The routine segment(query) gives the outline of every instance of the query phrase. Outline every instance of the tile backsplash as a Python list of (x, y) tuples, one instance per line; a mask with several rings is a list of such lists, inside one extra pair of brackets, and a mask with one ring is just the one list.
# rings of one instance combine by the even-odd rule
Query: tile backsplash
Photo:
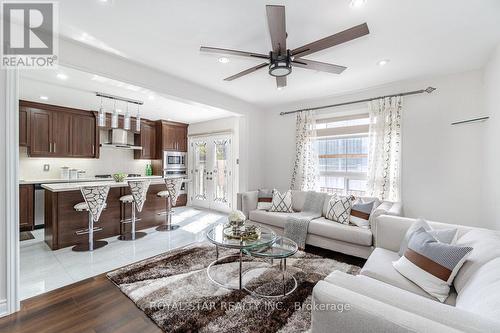
[[(56, 178), (60, 178), (60, 167), (68, 167), (86, 171), (87, 177), (92, 177), (98, 174), (111, 174), (119, 172), (130, 173), (145, 174), (146, 165), (152, 162), (149, 160), (134, 160), (134, 151), (109, 148), (100, 148), (100, 159), (64, 158), (36, 158), (28, 157), (26, 147), (20, 147), (19, 162), (19, 176), (20, 180), (51, 179)], [(49, 171), (44, 171), (44, 165), (49, 165)]]

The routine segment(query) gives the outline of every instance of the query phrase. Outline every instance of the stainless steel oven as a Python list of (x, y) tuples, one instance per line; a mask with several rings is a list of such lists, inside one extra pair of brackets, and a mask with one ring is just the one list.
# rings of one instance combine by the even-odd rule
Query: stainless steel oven
[(164, 169), (169, 170), (179, 170), (183, 169), (185, 170), (187, 166), (186, 159), (186, 153), (184, 152), (166, 151), (164, 153)]

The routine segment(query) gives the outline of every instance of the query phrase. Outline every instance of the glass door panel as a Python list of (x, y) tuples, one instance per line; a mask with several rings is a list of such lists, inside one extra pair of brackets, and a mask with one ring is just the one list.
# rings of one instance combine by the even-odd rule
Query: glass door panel
[(192, 178), (193, 183), (192, 190), (193, 191), (192, 198), (193, 204), (204, 207), (208, 208), (209, 204), (208, 199), (207, 160), (207, 141), (197, 141), (192, 143), (193, 151), (193, 168), (192, 172), (193, 180)]

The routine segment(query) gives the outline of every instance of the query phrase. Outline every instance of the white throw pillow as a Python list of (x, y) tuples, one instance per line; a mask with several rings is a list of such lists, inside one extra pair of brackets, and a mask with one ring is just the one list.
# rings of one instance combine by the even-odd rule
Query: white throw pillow
[(286, 191), (287, 192), (282, 193), (275, 189), (273, 192), (273, 197), (271, 206), (269, 210), (271, 212), (280, 212), (293, 213), (292, 204), (292, 194), (290, 190)]
[(342, 197), (332, 196), (329, 201), (328, 205), (328, 209), (326, 214), (326, 218), (335, 222), (345, 224), (349, 224), (350, 215), (352, 206), (352, 197)]
[(397, 261), (393, 262), (393, 266), (397, 271), (431, 295), (438, 299), (440, 302), (444, 302), (448, 296), (450, 291), (450, 287), (455, 277), (472, 250), (472, 247), (464, 247), (447, 244), (440, 242), (421, 226), (410, 237), (407, 248), (402, 257)]
[(420, 228), (422, 228), (427, 231), (435, 238), (439, 241), (443, 243), (449, 244), (453, 244), (456, 242), (458, 231), (459, 230), (455, 228), (449, 229), (434, 229), (430, 226), (426, 220), (419, 218), (412, 224), (408, 230), (400, 246), (399, 255), (402, 257), (408, 246), (408, 242), (413, 233)]

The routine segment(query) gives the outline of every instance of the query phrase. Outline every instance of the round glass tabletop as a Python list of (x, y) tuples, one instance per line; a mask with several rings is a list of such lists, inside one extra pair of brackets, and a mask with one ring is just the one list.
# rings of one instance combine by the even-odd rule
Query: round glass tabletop
[(298, 249), (297, 243), (286, 237), (278, 236), (273, 243), (258, 247), (254, 247), (247, 249), (243, 249), (244, 253), (253, 257), (268, 258), (272, 258), (277, 259), (290, 257), (296, 253)]
[(227, 237), (224, 233), (224, 224), (219, 224), (214, 227), (208, 231), (207, 236), (208, 240), (214, 244), (225, 248), (244, 249), (266, 246), (272, 243), (276, 240), (276, 235), (271, 229), (261, 226), (257, 226), (260, 228), (261, 232), (260, 238), (255, 240), (241, 240)]

